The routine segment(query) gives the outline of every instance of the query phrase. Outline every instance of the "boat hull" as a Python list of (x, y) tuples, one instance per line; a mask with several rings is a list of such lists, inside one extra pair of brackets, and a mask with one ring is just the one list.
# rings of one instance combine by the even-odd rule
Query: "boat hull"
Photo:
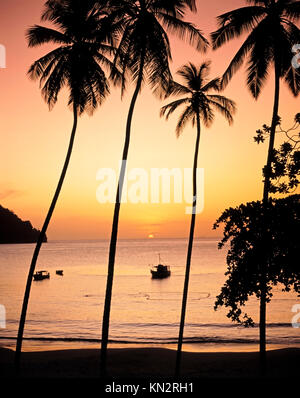
[(49, 279), (50, 277), (50, 273), (42, 272), (44, 273), (38, 272), (33, 275), (34, 282), (35, 281), (40, 281), (45, 279)]
[(35, 281), (40, 281), (41, 280), (48, 279), (51, 277), (49, 276), (41, 276), (43, 277), (39, 276), (35, 276), (33, 277)]
[(163, 279), (169, 277), (171, 275), (171, 271), (161, 272), (159, 272), (151, 270), (152, 278), (153, 279)]

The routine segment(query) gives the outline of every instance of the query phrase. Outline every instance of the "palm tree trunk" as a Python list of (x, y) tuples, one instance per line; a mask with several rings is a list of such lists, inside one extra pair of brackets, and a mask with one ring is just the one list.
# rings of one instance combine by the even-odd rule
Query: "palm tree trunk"
[[(275, 60), (275, 87), (273, 112), (268, 152), (267, 163), (264, 169), (265, 178), (264, 182), (263, 197), (263, 205), (265, 206), (268, 204), (271, 179), (271, 170), (273, 158), (273, 154), (275, 139), (275, 135), (277, 123), (278, 115), (279, 104), (280, 84), (280, 68), (279, 64)], [(267, 269), (264, 259), (262, 262), (261, 293), (260, 304), (260, 319), (259, 323), (260, 337), (260, 372), (263, 377), (266, 373), (267, 368), (266, 357), (266, 279), (267, 281), (266, 275)], [(271, 248), (266, 248), (267, 254)], [(262, 252), (262, 257), (266, 256)], [(266, 242), (269, 241), (266, 237)], [(267, 263), (269, 258), (266, 258)]]
[(108, 269), (105, 300), (104, 307), (102, 326), (101, 355), (100, 353), (100, 374), (104, 379), (106, 376), (107, 350), (109, 330), (110, 314), (112, 292), (114, 273), (114, 269), (116, 249), (118, 231), (119, 215), (120, 210), (122, 193), (126, 169), (130, 139), (132, 118), (137, 98), (140, 91), (143, 79), (143, 73), (145, 58), (143, 53), (141, 59), (139, 74), (135, 90), (131, 102), (127, 120), (125, 141), (123, 150), (122, 163), (119, 178), (114, 211), (112, 228), (109, 252)]
[(182, 351), (183, 335), (184, 329), (186, 309), (188, 293), (190, 270), (191, 260), (192, 254), (194, 234), (196, 217), (197, 193), (197, 167), (198, 157), (200, 142), (200, 116), (198, 111), (197, 114), (197, 134), (195, 150), (194, 158), (193, 171), (193, 209), (191, 219), (189, 239), (187, 255), (184, 286), (182, 301), (181, 318), (180, 323), (178, 343), (177, 350), (175, 372), (175, 377), (178, 378), (180, 374)]
[(36, 245), (29, 270), (25, 292), (23, 302), (21, 315), (19, 325), (14, 363), (15, 367), (16, 374), (18, 375), (20, 370), (20, 364), (21, 354), (23, 335), (30, 293), (31, 286), (34, 272), (37, 261), (42, 244), (46, 235), (46, 232), (54, 210), (62, 187), (65, 177), (69, 163), (73, 147), (77, 125), (78, 118), (77, 109), (76, 105), (74, 103), (73, 107), (74, 121), (66, 157), (59, 181), (53, 198), (37, 242)]

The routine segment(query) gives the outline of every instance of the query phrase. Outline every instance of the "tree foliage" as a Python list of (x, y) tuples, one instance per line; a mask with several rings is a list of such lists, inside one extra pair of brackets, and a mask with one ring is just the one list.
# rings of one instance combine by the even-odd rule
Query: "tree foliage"
[(69, 99), (68, 104), (73, 110), (74, 104), (79, 114), (85, 112), (92, 114), (97, 107), (101, 105), (110, 92), (107, 72), (114, 76), (114, 83), (121, 83), (121, 74), (110, 58), (115, 54), (116, 35), (118, 31), (118, 25), (108, 18), (106, 9), (97, 9), (94, 1), (90, 0), (84, 2), (77, 0), (48, 0), (45, 5), (42, 20), (53, 23), (53, 28), (37, 25), (30, 27), (27, 32), (27, 37), (29, 48), (51, 43), (59, 46), (46, 54), (33, 63), (28, 72), (31, 79), (40, 81), (41, 92), (50, 109), (56, 104), (60, 91), (66, 86), (69, 90)]
[[(126, 78), (129, 74), (133, 81), (137, 83), (140, 72), (142, 73), (142, 83), (147, 82), (149, 86), (158, 97), (162, 97), (165, 93), (172, 78), (169, 63), (172, 59), (172, 55), (169, 34), (184, 40), (193, 46), (199, 51), (205, 51), (209, 45), (208, 40), (202, 35), (201, 31), (191, 23), (184, 20), (185, 15), (188, 10), (196, 12), (196, 5), (195, 0), (175, 0), (171, 1), (159, 0), (109, 0), (109, 8), (110, 18), (120, 25), (120, 34), (117, 51), (115, 57), (115, 64), (119, 67), (122, 72), (123, 80), (122, 93), (125, 88)], [(140, 66), (143, 65), (142, 72)]]
[(265, 85), (271, 69), (277, 63), (280, 76), (285, 82), (294, 96), (299, 95), (300, 85), (300, 77), (299, 70), (292, 67), (291, 62), (291, 49), (293, 45), (299, 43), (300, 33), (297, 23), (300, 17), (300, 1), (288, 0), (267, 0), (261, 1), (251, 0), (247, 0), (248, 5), (237, 9), (230, 11), (218, 16), (218, 29), (211, 34), (213, 49), (219, 48), (233, 39), (239, 38), (246, 33), (246, 38), (233, 58), (223, 75), (222, 82), (223, 88), (227, 85), (235, 73), (240, 69), (244, 62), (247, 62), (247, 85), (254, 98), (258, 98), (262, 90)]
[(214, 226), (214, 230), (224, 223), (223, 238), (219, 244), (219, 248), (223, 248), (227, 242), (230, 246), (227, 255), (227, 279), (218, 296), (215, 303), (215, 309), (224, 306), (229, 309), (227, 315), (231, 319), (246, 326), (253, 326), (253, 319), (242, 309), (250, 296), (261, 297), (261, 287), (262, 269), (266, 280), (266, 293), (267, 303), (272, 299), (272, 287), (280, 283), (283, 287), (283, 291), (290, 291), (300, 281), (299, 254), (300, 246), (299, 241), (300, 219), (300, 195), (291, 195), (282, 199), (271, 199), (266, 206), (260, 201), (252, 202), (225, 210)]
[(177, 108), (184, 107), (176, 127), (176, 134), (178, 138), (186, 126), (187, 122), (191, 122), (193, 127), (196, 125), (197, 115), (199, 115), (200, 119), (206, 127), (210, 127), (214, 121), (215, 111), (220, 112), (225, 118), (229, 124), (233, 124), (233, 116), (236, 110), (236, 105), (234, 101), (222, 95), (216, 94), (220, 89), (220, 78), (209, 79), (210, 65), (210, 61), (206, 61), (197, 66), (192, 63), (185, 64), (176, 72), (183, 79), (183, 85), (172, 80), (169, 86), (167, 96), (173, 95), (180, 98), (162, 107), (159, 115), (164, 116), (168, 119)]
[[(273, 193), (285, 194), (292, 193), (296, 190), (300, 182), (300, 113), (296, 113), (293, 126), (289, 129), (284, 129), (282, 125), (280, 116), (277, 122), (276, 134), (284, 134), (286, 139), (280, 146), (279, 149), (273, 149), (270, 177), (271, 181), (270, 188), (270, 192)], [(263, 143), (270, 133), (271, 127), (264, 124), (261, 129), (257, 129), (254, 139), (258, 144)], [(263, 173), (265, 179), (267, 175), (267, 168), (263, 168)]]

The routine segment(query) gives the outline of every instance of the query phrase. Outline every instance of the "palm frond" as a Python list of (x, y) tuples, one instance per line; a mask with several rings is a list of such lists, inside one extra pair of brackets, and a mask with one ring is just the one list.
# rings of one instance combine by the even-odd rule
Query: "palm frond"
[(50, 52), (33, 63), (30, 67), (27, 73), (32, 80), (36, 80), (42, 77), (46, 68), (48, 67), (48, 65), (54, 62), (57, 62), (62, 55), (69, 49), (64, 47), (60, 47)]
[(233, 124), (233, 115), (235, 111), (235, 105), (231, 104), (230, 108), (227, 103), (225, 107), (222, 103), (215, 100), (210, 99), (209, 104), (216, 109), (219, 113), (223, 115), (227, 121), (228, 121), (229, 125)]
[(162, 12), (157, 12), (157, 17), (161, 20), (163, 24), (170, 33), (175, 35), (182, 40), (189, 42), (189, 44), (195, 47), (199, 51), (205, 52), (209, 46), (208, 40), (203, 36), (202, 32), (198, 29), (191, 23), (181, 20), (180, 19)]
[(161, 25), (157, 21), (154, 16), (149, 15), (149, 19), (153, 20), (148, 22), (152, 24), (152, 30), (151, 39), (146, 41), (148, 42), (146, 53), (146, 57), (145, 68), (147, 72), (147, 77), (151, 88), (154, 94), (161, 98), (165, 95), (170, 85), (170, 81), (172, 80), (172, 76), (169, 67), (169, 59), (171, 59), (171, 55), (169, 41), (165, 32)]
[(210, 127), (214, 119), (214, 115), (213, 108), (220, 112), (228, 121), (230, 125), (233, 121), (233, 116), (236, 110), (236, 106), (235, 102), (224, 96), (217, 94), (209, 94), (208, 91), (219, 91), (221, 79), (217, 78), (207, 81), (208, 74), (210, 67), (210, 62), (204, 62), (198, 67), (191, 63), (182, 66), (177, 73), (183, 78), (185, 85), (172, 81), (171, 86), (167, 95), (184, 95), (184, 97), (169, 103), (161, 108), (160, 117), (165, 116), (167, 120), (179, 106), (186, 104), (187, 105), (180, 117), (176, 129), (177, 137), (182, 132), (187, 122), (191, 120), (194, 125), (198, 114), (206, 127)]
[(177, 72), (176, 73), (183, 78), (185, 83), (190, 86), (190, 82), (197, 78), (198, 72), (196, 66), (192, 63), (188, 63), (179, 68)]
[(34, 25), (33, 27), (29, 28), (26, 34), (27, 41), (29, 47), (33, 47), (41, 45), (47, 43), (52, 42), (52, 43), (69, 45), (72, 41), (67, 35), (56, 30), (38, 25)]
[(293, 21), (297, 21), (300, 17), (300, 1), (296, 1), (289, 4), (286, 4), (284, 8), (284, 16), (293, 22)]
[(48, 104), (50, 111), (56, 103), (58, 98), (58, 94), (63, 87), (67, 84), (68, 72), (68, 67), (66, 67), (66, 63), (64, 57), (61, 57), (48, 77), (45, 83), (42, 88), (42, 94), (45, 101)]
[(261, 35), (267, 28), (267, 24), (265, 20), (264, 20), (253, 29), (235, 55), (224, 73), (222, 77), (221, 84), (222, 89), (226, 87), (232, 77), (239, 69), (242, 65), (246, 57), (250, 51), (257, 42), (261, 40)]
[[(123, 34), (121, 38), (115, 54), (114, 61), (113, 61), (115, 66), (120, 69), (122, 75), (121, 94), (122, 98), (125, 91), (126, 85), (126, 76), (129, 68), (131, 55), (130, 46), (131, 48), (131, 42), (133, 38), (132, 32), (132, 28), (130, 24), (126, 25)], [(115, 75), (112, 70), (111, 78), (114, 79)]]
[(246, 0), (247, 3), (252, 4), (266, 6), (269, 2), (270, 4), (270, 0)]
[(183, 17), (185, 14), (186, 9), (188, 9), (193, 12), (196, 12), (197, 10), (196, 4), (196, 0), (174, 0), (170, 2), (169, 0), (154, 0), (151, 5), (151, 7), (154, 11), (157, 10), (162, 10), (170, 15)]
[(177, 72), (177, 74), (181, 76), (184, 80), (187, 86), (191, 91), (202, 90), (203, 83), (206, 79), (208, 75), (210, 68), (210, 61), (206, 61), (201, 64), (199, 68), (198, 68), (192, 63), (187, 64), (182, 66)]
[(266, 43), (268, 39), (267, 35), (264, 42), (258, 40), (253, 47), (250, 53), (247, 72), (248, 72), (247, 81), (247, 85), (251, 92), (254, 98), (257, 99), (260, 94), (266, 80), (268, 76), (268, 72), (274, 60), (272, 52), (270, 50), (272, 47)]
[(44, 5), (44, 9), (42, 13), (41, 20), (44, 21), (48, 21), (55, 22), (55, 19), (60, 15), (63, 13), (63, 6), (64, 6), (62, 1), (52, 0), (47, 0)]
[(295, 69), (291, 64), (290, 66), (286, 73), (284, 77), (284, 79), (291, 91), (294, 96), (296, 97), (299, 95), (300, 91), (300, 71), (299, 69)]
[(122, 72), (116, 67), (115, 63), (108, 58), (100, 52), (97, 52), (94, 57), (99, 63), (100, 64), (105, 66), (107, 70), (110, 75), (110, 79), (113, 83), (114, 85), (118, 86), (123, 83), (122, 82)]
[(296, 23), (300, 18), (300, 1), (288, 0), (266, 0), (264, 1), (246, 0), (251, 6), (229, 12), (218, 17), (219, 25), (219, 29), (212, 34), (213, 47), (216, 48), (235, 37), (239, 37), (243, 32), (251, 30), (248, 36), (234, 57), (223, 75), (221, 85), (223, 89), (226, 86), (233, 75), (241, 66), (248, 55), (247, 85), (254, 97), (258, 97), (268, 76), (270, 66), (274, 66), (276, 59), (276, 64), (279, 69), (280, 78), (284, 78), (290, 89), (295, 96), (299, 94), (298, 79), (298, 71), (291, 69), (291, 49), (293, 45), (300, 42), (300, 31)]
[(235, 101), (232, 100), (222, 95), (216, 94), (208, 94), (207, 97), (210, 103), (210, 101), (212, 101), (219, 104), (223, 107), (226, 108), (233, 116), (235, 113), (237, 108), (236, 105)]
[(166, 118), (166, 120), (168, 120), (170, 115), (181, 105), (191, 103), (191, 99), (189, 98), (184, 98), (182, 99), (176, 100), (162, 107), (161, 106), (160, 115), (161, 117), (165, 116)]
[(192, 94), (192, 90), (191, 90), (187, 87), (173, 80), (171, 80), (168, 89), (166, 93), (166, 97), (168, 97), (171, 95), (177, 96), (182, 95)]
[(211, 106), (209, 105), (208, 101), (204, 101), (206, 102), (200, 102), (199, 107), (199, 109), (200, 117), (205, 126), (208, 128), (212, 125), (214, 118), (214, 113)]
[[(79, 68), (75, 73), (78, 75), (72, 81), (80, 80), (82, 84), (70, 87), (69, 105), (77, 104), (80, 114), (86, 111), (91, 116), (96, 108), (103, 103), (110, 91), (108, 81), (102, 69), (93, 57), (89, 57), (88, 59), (83, 60)], [(82, 77), (79, 71), (83, 72)]]
[(192, 122), (192, 125), (194, 125), (195, 121), (195, 114), (191, 106), (187, 106), (182, 113), (179, 118), (178, 123), (177, 122), (175, 133), (176, 131), (176, 136), (179, 137), (183, 131), (185, 127), (188, 122)]
[(60, 90), (64, 87), (69, 87), (69, 106), (75, 105), (80, 115), (85, 111), (91, 114), (97, 106), (101, 104), (109, 93), (109, 85), (103, 68), (115, 76), (115, 84), (121, 81), (121, 73), (111, 59), (116, 50), (113, 44), (120, 27), (117, 20), (112, 26), (108, 24), (107, 13), (104, 6), (104, 1), (98, 3), (93, 0), (87, 0), (83, 2), (79, 0), (48, 0), (45, 5), (43, 19), (50, 21), (59, 26), (59, 30), (52, 29), (36, 25), (29, 30), (27, 35), (29, 46), (35, 46), (50, 42), (57, 43), (61, 46), (33, 63), (28, 72), (31, 79), (39, 79), (43, 97), (51, 109), (57, 101)]
[(218, 77), (216, 78), (215, 78), (210, 81), (203, 86), (202, 89), (203, 92), (210, 91), (208, 90), (220, 91), (221, 87), (220, 86), (221, 81), (219, 77)]
[(261, 19), (266, 13), (266, 9), (261, 6), (247, 6), (223, 14), (217, 17), (219, 27), (216, 31), (211, 34), (211, 38), (214, 50), (220, 47), (232, 39), (238, 37), (242, 34), (251, 30), (254, 29)]

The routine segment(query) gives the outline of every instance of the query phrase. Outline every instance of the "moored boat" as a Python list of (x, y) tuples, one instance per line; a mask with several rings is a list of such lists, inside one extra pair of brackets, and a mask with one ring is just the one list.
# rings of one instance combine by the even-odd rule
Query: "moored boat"
[(33, 279), (36, 281), (44, 280), (45, 279), (49, 279), (50, 277), (50, 273), (47, 271), (38, 271), (33, 275)]
[(153, 280), (154, 279), (161, 279), (169, 277), (171, 274), (170, 266), (166, 265), (161, 263), (160, 256), (159, 254), (159, 264), (151, 268), (151, 272)]
[(162, 279), (170, 276), (171, 275), (171, 271), (169, 266), (161, 264), (157, 264), (159, 265), (153, 267), (151, 270), (152, 278), (155, 279)]

